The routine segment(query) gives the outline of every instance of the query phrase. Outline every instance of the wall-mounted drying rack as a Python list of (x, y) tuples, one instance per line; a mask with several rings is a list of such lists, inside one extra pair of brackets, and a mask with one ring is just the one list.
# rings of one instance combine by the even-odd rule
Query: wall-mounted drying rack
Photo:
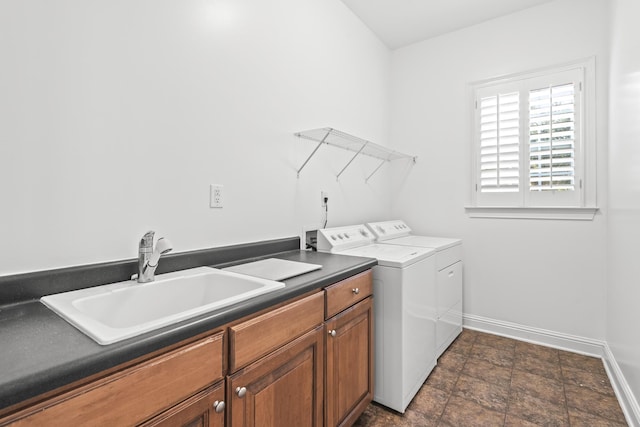
[(389, 161), (401, 159), (411, 159), (415, 164), (417, 156), (407, 155), (388, 148), (332, 128), (327, 127), (323, 128), (309, 130), (295, 133), (297, 137), (314, 141), (319, 143), (297, 171), (298, 178), (301, 171), (315, 154), (322, 144), (326, 144), (354, 152), (355, 154), (336, 176), (337, 180), (351, 163), (360, 155), (367, 155), (382, 160), (382, 161), (365, 180), (366, 182), (381, 168), (383, 164)]

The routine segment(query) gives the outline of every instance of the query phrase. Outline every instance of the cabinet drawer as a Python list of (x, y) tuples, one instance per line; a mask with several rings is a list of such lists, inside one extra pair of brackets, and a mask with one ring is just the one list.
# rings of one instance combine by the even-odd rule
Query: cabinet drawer
[(369, 270), (362, 273), (342, 281), (330, 286), (325, 289), (326, 305), (326, 318), (329, 318), (358, 302), (366, 298), (372, 294), (372, 272)]
[(12, 420), (11, 426), (27, 426), (58, 425), (78, 426), (89, 425), (135, 425), (191, 396), (196, 392), (209, 386), (223, 377), (223, 333), (219, 333), (103, 378), (37, 405), (22, 413)]
[(322, 291), (302, 299), (229, 328), (229, 343), (230, 349), (229, 370), (233, 372), (243, 367), (319, 325), (323, 322), (324, 318), (323, 296)]

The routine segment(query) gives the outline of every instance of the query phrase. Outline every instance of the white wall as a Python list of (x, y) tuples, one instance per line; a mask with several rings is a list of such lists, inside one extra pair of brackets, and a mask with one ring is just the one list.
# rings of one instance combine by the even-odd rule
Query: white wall
[(640, 5), (637, 0), (615, 0), (612, 17), (610, 115), (609, 170), (608, 262), (607, 325), (607, 341), (636, 399), (640, 398), (640, 321), (640, 268), (638, 245), (640, 241), (640, 58), (640, 29), (636, 20), (640, 13)]
[[(401, 167), (396, 168), (393, 188), (401, 189), (393, 195), (393, 215), (402, 217), (419, 233), (464, 238), (465, 260), (464, 312), (469, 315), (596, 340), (605, 339), (605, 296), (606, 193), (608, 7), (607, 0), (559, 0), (393, 51), (392, 58), (391, 144), (401, 150), (419, 155), (418, 163), (410, 172)], [(464, 212), (470, 198), (470, 149), (471, 99), (467, 87), (474, 81), (560, 64), (596, 55), (597, 65), (598, 195), (601, 212), (593, 221), (517, 220), (471, 219)]]
[[(320, 190), (330, 192), (329, 226), (389, 216), (389, 196), (388, 171), (383, 170), (365, 185), (364, 178), (376, 164), (357, 160), (336, 183), (335, 175), (351, 156), (332, 147), (323, 147), (297, 180), (295, 171), (316, 145), (291, 136), (295, 131), (330, 126), (385, 144), (388, 133), (389, 52), (339, 0), (198, 0), (162, 1), (4, 0), (0, 3), (0, 197), (0, 275), (133, 257), (137, 256), (137, 241), (150, 228), (171, 239), (176, 252), (264, 239), (299, 235), (304, 225), (321, 223)], [(225, 208), (209, 209), (210, 183), (224, 184)]]
[[(339, 0), (209, 0), (157, 1), (7, 0), (0, 2), (0, 196), (0, 275), (134, 257), (138, 238), (150, 228), (172, 239), (177, 251), (300, 234), (302, 226), (322, 223), (319, 190), (330, 191), (329, 226), (402, 216), (418, 233), (463, 237), (465, 244), (465, 313), (589, 338), (606, 339), (635, 395), (640, 395), (640, 330), (632, 325), (640, 324), (637, 248), (640, 237), (640, 125), (640, 31), (635, 21), (640, 9), (636, 0), (616, 0), (612, 19), (611, 128), (607, 142), (608, 8), (607, 0), (561, 0), (394, 51), (392, 55)], [(595, 55), (598, 60), (598, 195), (601, 212), (592, 222), (469, 219), (463, 212), (469, 198), (469, 149), (470, 117), (468, 91), (469, 82)], [(337, 183), (334, 177), (351, 155), (323, 146), (297, 179), (295, 172), (315, 145), (291, 136), (296, 131), (329, 125), (381, 143), (406, 152), (420, 156), (417, 165), (395, 164), (392, 185), (385, 167), (367, 185), (362, 180), (378, 164), (367, 159), (357, 161)], [(208, 208), (209, 183), (225, 184), (225, 208), (217, 210)], [(560, 45), (553, 31), (536, 32), (535, 24), (544, 21), (546, 29), (557, 29), (565, 39)], [(548, 264), (546, 271), (530, 272), (529, 264)], [(556, 245), (556, 254), (548, 254), (549, 245)], [(605, 271), (606, 243), (609, 269)]]

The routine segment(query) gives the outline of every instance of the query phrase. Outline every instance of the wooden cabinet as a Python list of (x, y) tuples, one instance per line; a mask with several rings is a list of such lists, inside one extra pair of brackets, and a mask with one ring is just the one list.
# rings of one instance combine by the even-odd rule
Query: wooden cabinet
[(197, 394), (163, 413), (142, 425), (142, 427), (224, 427), (225, 423), (225, 382), (221, 381), (214, 386)]
[(311, 295), (236, 325), (229, 327), (229, 345), (230, 349), (229, 366), (229, 372), (234, 372), (252, 362), (284, 345), (297, 337), (321, 324), (324, 319), (324, 305), (322, 291)]
[(69, 387), (57, 394), (0, 419), (0, 426), (39, 426), (46, 425), (175, 427), (217, 427), (286, 426), (305, 427), (350, 426), (364, 410), (373, 397), (373, 356), (372, 273), (368, 271), (278, 307), (224, 326), (218, 332), (135, 364), (97, 376), (93, 380), (75, 388)]
[(232, 375), (228, 379), (227, 399), (228, 405), (228, 426), (233, 427), (274, 426), (319, 427), (323, 425), (323, 376), (324, 335), (322, 325), (314, 329), (281, 348)]
[(121, 425), (136, 425), (166, 410), (219, 381), (223, 378), (223, 339), (224, 333), (220, 333), (213, 335), (102, 378), (30, 407), (6, 419), (0, 421), (0, 425), (23, 426), (66, 425), (72, 426)]
[(373, 306), (371, 273), (367, 272), (336, 284), (326, 289), (327, 307), (338, 307), (347, 309), (326, 320), (326, 370), (325, 417), (325, 426), (351, 426), (372, 400), (374, 380), (373, 351)]
[(229, 328), (230, 350), (230, 375), (227, 379), (228, 425), (233, 427), (250, 426), (298, 426), (321, 427), (323, 423), (324, 355), (324, 336), (322, 324), (324, 320), (324, 301), (323, 292), (318, 292), (309, 296)]
[(325, 306), (326, 320), (358, 302), (372, 295), (373, 289), (372, 273), (370, 270), (354, 276), (334, 284), (325, 288)]

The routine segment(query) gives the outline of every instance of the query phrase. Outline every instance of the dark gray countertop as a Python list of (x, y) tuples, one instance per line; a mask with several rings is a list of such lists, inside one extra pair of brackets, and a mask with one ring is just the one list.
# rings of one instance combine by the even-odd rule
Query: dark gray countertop
[[(295, 250), (249, 259), (267, 258), (271, 257), (323, 265), (322, 269), (286, 280), (284, 288), (192, 319), (107, 346), (101, 346), (68, 323), (36, 300), (27, 301), (0, 307), (0, 410), (41, 394), (84, 378), (218, 327), (224, 324), (268, 307), (326, 286), (373, 267), (377, 263), (375, 259), (345, 256)], [(220, 267), (241, 263), (236, 261), (214, 265)]]

